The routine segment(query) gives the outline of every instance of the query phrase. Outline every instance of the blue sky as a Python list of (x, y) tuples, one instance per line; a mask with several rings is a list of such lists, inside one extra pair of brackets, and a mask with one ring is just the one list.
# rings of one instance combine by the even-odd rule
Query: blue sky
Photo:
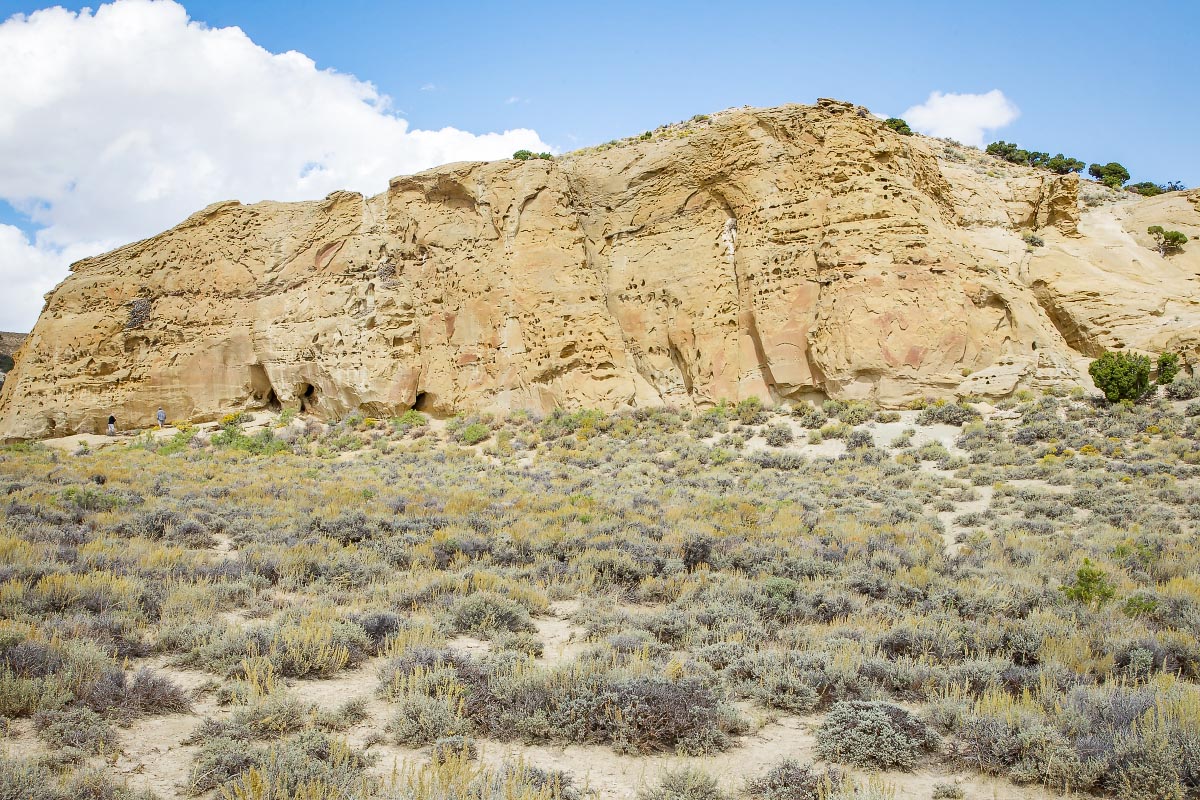
[[(122, 14), (37, 17), (44, 24), (0, 25), (0, 261), (16, 264), (12, 241), (23, 236), (31, 267), (61, 279), (65, 260), (156, 232), (214, 200), (317, 197), (336, 186), (378, 192), (387, 176), (427, 166), (440, 159), (498, 157), (522, 142), (563, 151), (641, 132), (657, 125), (736, 105), (766, 106), (836, 96), (893, 115), (925, 102), (932, 92), (980, 94), (997, 90), (1021, 111), (1013, 122), (983, 135), (1090, 161), (1121, 161), (1137, 179), (1200, 185), (1198, 68), (1200, 3), (1194, 0), (1019, 2), (889, 2), (429, 3), (185, 0), (173, 15), (142, 0), (122, 0)], [(150, 33), (118, 49), (137, 51), (118, 59), (102, 41), (144, 24)], [(0, 1), (0, 21), (44, 8), (47, 3)], [(31, 141), (5, 141), (4, 104), (19, 106), (15, 127)], [(249, 39), (201, 34), (186, 23), (188, 17), (216, 30), (236, 25)], [(236, 128), (235, 119), (263, 108), (261, 126)], [(0, 304), (0, 328), (37, 313), (28, 309), (8, 315)], [(289, 51), (305, 54), (316, 69), (271, 55)], [(382, 113), (366, 82), (390, 100), (390, 113)], [(113, 162), (105, 176), (94, 169), (96, 153)], [(319, 71), (335, 70), (349, 79), (336, 85)], [(448, 126), (464, 133), (406, 135), (414, 131), (439, 131)], [(39, 68), (62, 58), (68, 65), (58, 72)], [(373, 117), (351, 107), (365, 96)], [(377, 159), (348, 159), (347, 153), (381, 153)], [(13, 208), (42, 207), (36, 220)], [(214, 43), (222, 61), (203, 61)], [(72, 12), (100, 4), (61, 3)], [(124, 211), (99, 210), (99, 197)], [(45, 291), (49, 277), (28, 290)]]
[(931, 91), (980, 92), (999, 88), (1022, 109), (1022, 116), (1000, 134), (1027, 147), (1125, 163), (1138, 178), (1199, 184), (1200, 80), (1200, 1), (1167, 2), (974, 2), (970, 0), (901, 2), (419, 3), (275, 1), (183, 3), (194, 17), (214, 26), (237, 25), (270, 51), (300, 50), (318, 63), (374, 82), (417, 127), (456, 126), (475, 131), (529, 126), (559, 148), (592, 144), (700, 113), (737, 105), (772, 105), (829, 96), (855, 101), (881, 113), (897, 113), (924, 100)]
[[(477, 132), (528, 126), (561, 150), (597, 143), (700, 113), (743, 104), (765, 106), (829, 96), (855, 101), (881, 113), (897, 113), (924, 100), (931, 91), (982, 92), (998, 88), (1021, 108), (1021, 117), (996, 135), (1027, 147), (1125, 163), (1137, 178), (1199, 185), (1200, 77), (1200, 3), (1193, 0), (990, 2), (919, 0), (907, 2), (803, 2), (409, 3), (351, 0), (335, 4), (305, 0), (184, 0), (192, 17), (214, 27), (239, 26), (258, 44), (274, 52), (298, 49), (317, 63), (373, 82), (416, 127), (435, 128), (450, 125)], [(76, 9), (98, 3), (0, 2), (0, 18), (54, 4)]]

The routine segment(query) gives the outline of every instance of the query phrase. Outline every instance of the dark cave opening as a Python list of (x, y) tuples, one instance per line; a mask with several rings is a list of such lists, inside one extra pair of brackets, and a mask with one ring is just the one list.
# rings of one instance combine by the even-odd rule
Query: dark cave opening
[(312, 409), (316, 406), (318, 399), (315, 385), (305, 383), (298, 388), (296, 395), (299, 397), (300, 409), (301, 413)]

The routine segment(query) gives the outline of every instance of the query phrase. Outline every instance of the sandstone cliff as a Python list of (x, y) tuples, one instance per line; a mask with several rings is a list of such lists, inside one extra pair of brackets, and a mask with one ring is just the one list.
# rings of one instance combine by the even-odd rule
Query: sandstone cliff
[[(1200, 236), (1197, 192), (1105, 206), (1080, 215), (1076, 179), (1003, 165), (936, 140), (896, 135), (858, 106), (823, 100), (818, 105), (732, 110), (624, 142), (545, 160), (453, 164), (394, 180), (378, 197), (338, 192), (317, 203), (214, 204), (159, 236), (74, 264), (72, 275), (52, 293), (0, 396), (0, 439), (99, 430), (110, 411), (127, 424), (147, 424), (160, 403), (174, 419), (207, 419), (238, 408), (297, 407), (330, 418), (358, 409), (379, 417), (414, 406), (437, 413), (469, 409), (699, 405), (756, 395), (770, 402), (811, 397), (859, 397), (894, 405), (921, 395), (1006, 394), (1021, 386), (1078, 378), (1086, 357), (1106, 347), (1183, 348), (1200, 357), (1200, 263), (1191, 251), (1163, 260), (1143, 240), (1148, 219)], [(1021, 236), (1036, 230), (1047, 245), (1029, 250)]]

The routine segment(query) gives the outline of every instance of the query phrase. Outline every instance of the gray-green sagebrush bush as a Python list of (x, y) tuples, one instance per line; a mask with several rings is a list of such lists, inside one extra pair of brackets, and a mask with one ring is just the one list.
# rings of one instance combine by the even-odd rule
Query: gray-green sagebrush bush
[(253, 745), (244, 740), (220, 737), (207, 740), (201, 747), (189, 778), (189, 788), (194, 794), (218, 788), (228, 798), (256, 798), (261, 787), (270, 787), (269, 797), (300, 797), (318, 788), (326, 793), (315, 795), (324, 798), (349, 797), (354, 792), (374, 783), (365, 779), (365, 769), (373, 762), (369, 756), (326, 734), (310, 729), (265, 745)]
[(722, 790), (714, 777), (699, 770), (686, 768), (665, 773), (656, 785), (642, 789), (638, 794), (638, 800), (730, 800), (729, 796)]
[(48, 759), (18, 759), (0, 755), (0, 800), (156, 800), (156, 795), (150, 792), (142, 792), (130, 790), (98, 767), (81, 767), (64, 771)]
[(786, 758), (771, 766), (763, 775), (746, 779), (745, 794), (754, 800), (824, 800), (829, 795), (846, 787), (848, 778), (836, 767), (820, 770), (794, 759)]
[(479, 661), (451, 651), (417, 648), (391, 661), (383, 670), (381, 690), (399, 708), (391, 726), (399, 742), (424, 745), (442, 737), (474, 733), (536, 741), (556, 740), (609, 744), (619, 751), (641, 753), (669, 750), (690, 754), (710, 753), (728, 748), (731, 734), (742, 729), (742, 724), (718, 687), (693, 676), (675, 680), (626, 673), (603, 660), (557, 669), (534, 668), (523, 658)]
[(906, 709), (889, 703), (866, 701), (851, 701), (835, 704), (820, 725), (817, 735), (817, 751), (824, 760), (867, 768), (911, 770), (924, 756), (938, 749), (940, 739), (934, 730)]

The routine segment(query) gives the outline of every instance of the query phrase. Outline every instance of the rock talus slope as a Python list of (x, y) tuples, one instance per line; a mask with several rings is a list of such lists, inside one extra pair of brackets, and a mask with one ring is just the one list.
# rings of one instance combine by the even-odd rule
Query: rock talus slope
[[(319, 202), (212, 205), (163, 234), (75, 264), (72, 275), (53, 291), (0, 396), (0, 438), (13, 439), (100, 430), (110, 412), (126, 425), (147, 424), (160, 403), (174, 419), (209, 419), (237, 408), (297, 407), (332, 419), (357, 409), (378, 417), (414, 407), (438, 413), (476, 409), (697, 405), (757, 396), (771, 402), (810, 397), (868, 398), (894, 405), (921, 395), (1008, 394), (1017, 387), (1077, 378), (1084, 357), (1105, 346), (1197, 348), (1198, 264), (1189, 253), (1163, 260), (1135, 232), (1148, 218), (1169, 220), (1190, 235), (1200, 234), (1197, 195), (1178, 195), (1079, 214), (1076, 177), (1009, 168), (1005, 177), (944, 157), (954, 148), (936, 140), (896, 135), (858, 106), (823, 100), (818, 105), (734, 110), (656, 132), (654, 137), (543, 160), (453, 164), (396, 179), (377, 197), (338, 192)], [(1020, 236), (1032, 230), (1047, 244), (1030, 252)]]

